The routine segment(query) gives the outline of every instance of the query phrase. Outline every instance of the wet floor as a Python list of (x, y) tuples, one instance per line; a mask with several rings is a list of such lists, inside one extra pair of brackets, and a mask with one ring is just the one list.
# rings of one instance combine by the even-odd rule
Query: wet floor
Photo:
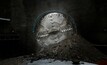
[(38, 60), (31, 63), (30, 62), (26, 64), (29, 65), (98, 65), (96, 64), (86, 62), (80, 61), (80, 64), (71, 64), (74, 62), (70, 61), (63, 61), (51, 59), (40, 59), (42, 60)]

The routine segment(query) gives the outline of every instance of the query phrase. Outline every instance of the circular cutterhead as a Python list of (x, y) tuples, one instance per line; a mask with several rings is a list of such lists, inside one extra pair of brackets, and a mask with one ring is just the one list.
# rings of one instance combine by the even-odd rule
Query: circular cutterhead
[(35, 36), (35, 40), (36, 39), (38, 44), (43, 47), (46, 46), (47, 46), (51, 44), (57, 44), (66, 39), (72, 37), (73, 33), (74, 35), (75, 29), (74, 20), (71, 18), (70, 18), (66, 15), (62, 13), (56, 12), (50, 12), (52, 13), (48, 13), (44, 15), (44, 16), (40, 18), (39, 23), (37, 25), (36, 30), (35, 34), (36, 32)]

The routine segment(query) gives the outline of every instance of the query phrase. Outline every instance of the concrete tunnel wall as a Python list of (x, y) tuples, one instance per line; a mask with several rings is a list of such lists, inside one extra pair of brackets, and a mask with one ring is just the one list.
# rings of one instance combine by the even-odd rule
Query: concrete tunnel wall
[[(11, 2), (11, 6), (12, 16), (11, 14), (12, 21), (11, 23), (15, 30), (16, 31), (20, 34), (20, 38), (22, 41), (21, 46), (22, 44), (25, 49), (25, 53), (26, 52), (25, 54), (31, 54), (29, 53), (36, 52), (39, 47), (38, 46), (38, 45), (35, 40), (34, 35), (32, 31), (33, 25), (36, 18), (43, 13), (47, 11), (51, 11), (55, 10), (58, 11), (62, 11), (68, 14), (73, 18), (74, 18), (75, 22), (77, 26), (77, 28), (78, 34), (82, 34), (80, 33), (82, 32), (87, 29), (87, 28), (91, 27), (94, 22), (96, 18), (95, 10), (93, 2), (90, 0), (79, 0), (81, 1), (75, 0), (66, 0), (68, 1), (64, 0), (31, 0), (33, 1), (29, 0), (12, 0)], [(83, 31), (81, 31), (82, 29)]]

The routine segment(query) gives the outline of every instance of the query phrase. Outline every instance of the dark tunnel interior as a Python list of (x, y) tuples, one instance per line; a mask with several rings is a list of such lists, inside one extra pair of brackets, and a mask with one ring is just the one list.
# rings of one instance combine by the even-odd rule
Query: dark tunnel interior
[[(88, 22), (87, 21), (83, 21), (82, 23), (82, 21), (78, 22), (77, 27), (77, 29), (78, 33), (88, 41), (94, 44), (95, 47), (103, 53), (107, 55), (107, 51), (106, 53), (107, 47), (107, 0), (89, 0), (93, 2), (92, 3), (94, 7), (92, 7), (94, 10), (92, 18), (90, 18), (90, 15), (88, 18), (88, 14), (86, 15), (89, 20)], [(4, 59), (7, 58), (14, 57), (27, 54), (28, 54), (32, 53), (27, 49), (26, 48), (22, 42), (20, 38), (20, 34), (16, 31), (15, 30), (12, 26), (11, 24), (11, 12), (12, 14), (11, 7), (11, 1), (9, 0), (0, 0), (0, 55), (0, 59)], [(9, 21), (7, 20), (5, 20), (1, 19), (1, 18), (10, 19)], [(81, 18), (85, 20), (85, 17), (83, 17)], [(93, 19), (95, 21), (92, 21), (89, 19)], [(42, 0), (36, 0), (38, 2)], [(58, 0), (59, 2), (61, 1), (59, 0)]]

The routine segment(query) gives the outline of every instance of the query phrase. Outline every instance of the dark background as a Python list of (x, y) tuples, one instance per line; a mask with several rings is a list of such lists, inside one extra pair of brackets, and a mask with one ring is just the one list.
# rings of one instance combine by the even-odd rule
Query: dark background
[[(81, 35), (82, 36), (87, 40), (92, 43), (93, 43), (96, 48), (97, 48), (102, 52), (107, 55), (107, 51), (106, 53), (107, 47), (107, 0), (93, 0), (93, 2), (95, 6), (95, 11), (96, 17), (95, 22), (94, 22), (91, 24), (87, 25), (87, 22), (78, 23), (81, 25), (79, 25), (80, 27), (78, 30), (78, 31)], [(15, 31), (10, 23), (12, 21), (6, 21), (0, 20), (0, 58), (2, 59), (10, 57), (13, 57), (21, 55), (28, 53), (28, 51), (24, 48), (22, 44), (21, 45), (20, 37), (19, 33), (18, 33)], [(0, 0), (0, 18), (4, 18), (11, 19), (11, 11), (10, 7), (11, 7), (10, 5), (10, 3), (11, 5), (10, 0)]]

